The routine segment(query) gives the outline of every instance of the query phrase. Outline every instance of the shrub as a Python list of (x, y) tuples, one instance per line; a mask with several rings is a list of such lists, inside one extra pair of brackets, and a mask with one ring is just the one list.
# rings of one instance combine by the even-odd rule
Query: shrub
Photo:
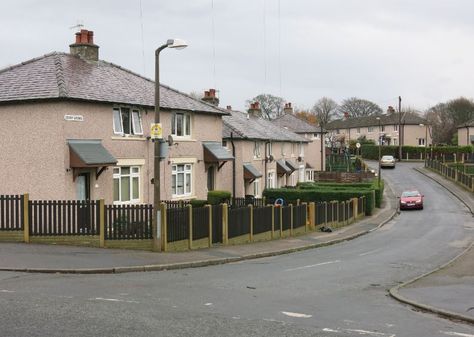
[(229, 203), (231, 198), (231, 192), (227, 191), (224, 191), (214, 190), (208, 192), (207, 200), (209, 204), (214, 205), (224, 203)]
[(192, 199), (191, 201), (190, 199), (190, 204), (191, 204), (193, 208), (197, 208), (202, 207), (207, 204), (208, 204), (208, 202), (207, 200), (197, 199)]

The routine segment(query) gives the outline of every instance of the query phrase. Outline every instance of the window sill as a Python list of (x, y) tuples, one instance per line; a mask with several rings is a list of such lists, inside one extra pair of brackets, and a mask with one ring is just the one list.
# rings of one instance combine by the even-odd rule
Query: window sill
[(173, 142), (197, 142), (197, 140), (195, 139), (183, 137), (179, 137), (173, 136)]
[(194, 195), (186, 195), (182, 196), (172, 195), (171, 201), (178, 201), (183, 200), (196, 199), (196, 196)]
[(121, 136), (115, 135), (117, 136), (112, 136), (111, 139), (114, 140), (132, 141), (146, 141), (147, 139), (146, 137), (142, 136)]

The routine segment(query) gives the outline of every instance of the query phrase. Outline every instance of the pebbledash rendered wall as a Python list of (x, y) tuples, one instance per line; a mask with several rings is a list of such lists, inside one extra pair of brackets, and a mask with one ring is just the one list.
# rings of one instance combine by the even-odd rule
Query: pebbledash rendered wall
[[(40, 102), (0, 105), (0, 116), (2, 116), (0, 142), (0, 194), (16, 194), (29, 193), (32, 199), (52, 200), (76, 199), (76, 187), (73, 181), (73, 173), (69, 165), (69, 150), (67, 139), (101, 139), (103, 145), (118, 161), (118, 165), (140, 165), (140, 202), (151, 203), (153, 198), (153, 190), (150, 182), (153, 175), (153, 143), (147, 139), (150, 125), (154, 119), (154, 109), (141, 109), (144, 136), (122, 137), (113, 133), (113, 104), (64, 101), (62, 102)], [(161, 162), (161, 187), (162, 199), (172, 199), (171, 190), (171, 167), (173, 163), (189, 162), (193, 164), (193, 176), (192, 197), (205, 199), (207, 194), (205, 164), (203, 160), (203, 152), (202, 141), (221, 141), (222, 123), (220, 116), (208, 114), (192, 114), (192, 138), (184, 140), (175, 139), (175, 143), (169, 150), (169, 156)], [(105, 203), (113, 203), (113, 178), (112, 167), (108, 167), (96, 181), (95, 174), (91, 172), (90, 193), (91, 199), (105, 199)], [(161, 119), (165, 138), (170, 132), (170, 111), (161, 111)], [(66, 121), (64, 115), (81, 115), (84, 121)], [(222, 188), (221, 172), (216, 172), (216, 188)], [(230, 161), (224, 165), (231, 166)]]

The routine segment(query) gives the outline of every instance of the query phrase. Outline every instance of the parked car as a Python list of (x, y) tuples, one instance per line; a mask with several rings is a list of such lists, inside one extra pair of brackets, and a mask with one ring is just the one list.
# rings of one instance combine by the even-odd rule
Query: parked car
[(395, 168), (395, 158), (391, 155), (385, 155), (381, 157), (380, 163), (381, 167), (388, 167)]
[(408, 190), (410, 191), (406, 191), (402, 192), (400, 199), (400, 210), (405, 209), (423, 209), (423, 201), (424, 195), (423, 195), (417, 190)]

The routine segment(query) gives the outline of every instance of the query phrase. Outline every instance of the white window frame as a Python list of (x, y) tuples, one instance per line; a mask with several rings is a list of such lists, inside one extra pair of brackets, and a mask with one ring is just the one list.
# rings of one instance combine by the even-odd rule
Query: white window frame
[[(140, 174), (141, 170), (140, 166), (118, 166), (113, 168), (113, 180), (118, 179), (119, 182), (118, 187), (119, 188), (118, 192), (119, 200), (113, 200), (113, 204), (134, 204), (140, 202), (141, 184), (141, 176)], [(122, 200), (122, 178), (129, 177), (129, 181), (130, 187), (129, 186), (130, 196), (130, 200)], [(133, 190), (133, 182), (134, 178), (138, 178), (138, 196), (134, 199)], [(123, 168), (129, 168), (129, 174), (123, 174), (122, 171)]]
[(253, 154), (254, 158), (260, 158), (261, 156), (261, 143), (257, 141), (254, 142), (254, 147)]
[(425, 143), (425, 138), (418, 138), (418, 146), (425, 147), (426, 141)]
[(274, 171), (271, 171), (267, 172), (267, 188), (275, 188), (275, 173)]
[[(143, 135), (143, 126), (142, 122), (141, 113), (139, 109), (127, 107), (123, 106), (124, 107), (113, 107), (113, 128), (114, 134), (125, 136), (136, 135)], [(124, 133), (123, 118), (124, 109), (128, 109), (127, 113), (129, 113), (130, 133)], [(117, 125), (116, 121), (116, 117), (118, 117), (119, 125)]]
[[(177, 138), (191, 138), (192, 134), (192, 118), (191, 113), (185, 112), (173, 112), (171, 118), (171, 135)], [(183, 116), (182, 117), (182, 127), (181, 125), (182, 134), (180, 135), (177, 134), (178, 126), (178, 120), (177, 116), (179, 115)]]
[(373, 126), (369, 126), (368, 128), (367, 126), (368, 133), (372, 133), (373, 131), (374, 126), (373, 128)]
[(254, 197), (260, 197), (260, 179), (255, 179), (253, 182), (253, 193)]
[[(171, 186), (172, 196), (173, 198), (186, 197), (191, 196), (193, 192), (193, 163), (183, 163), (177, 164), (177, 163), (172, 165), (172, 175), (171, 180), (172, 178)], [(178, 176), (183, 174), (183, 193), (178, 193)], [(190, 189), (188, 191), (186, 188), (188, 184)], [(178, 167), (182, 167), (183, 169), (181, 172)]]
[(272, 155), (272, 144), (271, 142), (267, 142), (266, 144), (267, 150), (267, 154), (268, 156)]
[(306, 172), (306, 181), (308, 181), (313, 182), (314, 180), (314, 170), (312, 169), (307, 169)]
[(394, 124), (394, 131), (398, 131), (398, 125), (396, 124)]

